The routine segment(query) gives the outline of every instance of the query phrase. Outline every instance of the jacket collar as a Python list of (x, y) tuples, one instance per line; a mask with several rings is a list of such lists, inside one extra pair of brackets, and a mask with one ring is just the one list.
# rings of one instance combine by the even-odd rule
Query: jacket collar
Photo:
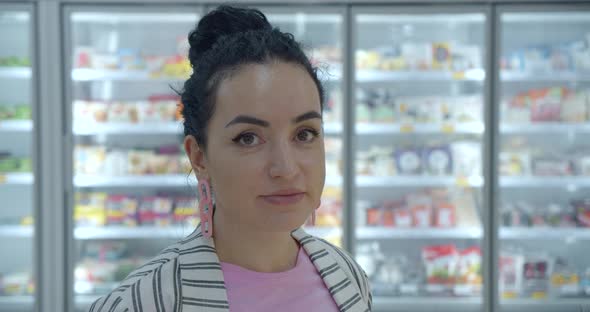
[[(316, 238), (310, 235), (301, 228), (298, 228), (290, 234), (304, 249), (319, 273), (338, 306), (340, 311), (355, 312), (368, 310), (364, 304), (362, 309), (354, 309), (360, 305), (350, 300), (352, 298), (362, 298), (350, 276), (343, 271), (342, 266), (343, 264), (338, 261), (327, 245)], [(185, 273), (182, 270), (183, 265), (188, 265), (205, 262), (219, 264), (220, 261), (215, 250), (214, 240), (203, 236), (199, 225), (194, 232), (181, 242), (184, 244), (183, 249), (202, 250), (210, 250), (213, 252), (196, 253), (179, 256), (179, 262), (181, 275), (181, 279), (190, 279), (191, 276), (183, 276), (191, 272)], [(216, 281), (224, 281), (222, 270), (209, 270), (200, 272), (198, 277), (192, 275), (192, 278), (197, 278), (201, 280)], [(196, 310), (196, 309), (183, 303), (183, 307), (182, 311), (196, 311), (219, 312), (230, 311), (221, 306)], [(216, 292), (215, 298), (207, 298), (216, 302), (227, 302), (227, 293), (225, 288)], [(183, 285), (183, 294), (188, 293), (189, 289)]]

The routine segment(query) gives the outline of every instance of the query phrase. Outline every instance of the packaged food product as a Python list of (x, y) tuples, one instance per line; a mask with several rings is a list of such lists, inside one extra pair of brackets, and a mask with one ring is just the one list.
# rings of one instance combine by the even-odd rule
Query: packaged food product
[(587, 295), (585, 296), (590, 296), (590, 267), (588, 267), (585, 271), (583, 275), (580, 283), (581, 293)]
[(97, 69), (114, 70), (118, 69), (119, 63), (119, 57), (116, 55), (110, 54), (106, 54), (94, 53), (91, 58), (90, 60), (91, 62), (92, 68)]
[(574, 200), (571, 203), (572, 207), (575, 209), (576, 217), (577, 222), (579, 227), (590, 227), (590, 198), (584, 198), (586, 199)]
[(105, 193), (85, 193), (77, 192), (75, 195), (74, 220), (77, 226), (102, 226), (106, 224), (105, 203), (108, 195)]
[(532, 170), (534, 175), (541, 176), (566, 176), (573, 175), (573, 164), (567, 156), (563, 155), (556, 155), (552, 156), (548, 155), (547, 156), (535, 157), (532, 162)]
[(432, 51), (433, 58), (432, 63), (432, 68), (435, 69), (449, 70), (451, 66), (451, 59), (452, 61), (450, 43), (442, 42), (438, 42), (432, 44), (433, 53)]
[(138, 116), (138, 122), (143, 123), (149, 123), (162, 122), (162, 116), (158, 108), (158, 105), (154, 102), (143, 101), (139, 101), (135, 103)]
[(500, 298), (507, 299), (517, 298), (522, 292), (524, 257), (520, 254), (513, 251), (502, 251), (499, 260), (499, 286)]
[(549, 283), (550, 273), (552, 270), (552, 262), (550, 257), (546, 255), (536, 254), (526, 255), (523, 267), (523, 292), (525, 297), (529, 297), (535, 299), (543, 299), (547, 298), (549, 291)]
[(479, 95), (471, 95), (473, 96), (467, 96), (446, 98), (442, 98), (443, 102), (444, 101), (441, 105), (443, 108), (448, 107), (448, 113), (445, 108), (442, 113), (448, 114), (452, 120), (458, 123), (469, 122), (479, 122), (483, 121), (483, 98)]
[(499, 156), (500, 166), (500, 175), (505, 176), (518, 176), (529, 175), (531, 172), (531, 160), (529, 152), (525, 148), (520, 150), (505, 150), (501, 151)]
[(399, 257), (389, 257), (383, 260), (378, 267), (376, 275), (371, 285), (376, 291), (375, 295), (380, 296), (389, 296), (396, 295), (398, 291), (398, 285), (402, 282), (403, 274), (403, 267), (404, 260)]
[(20, 272), (16, 273), (13, 273), (2, 276), (0, 286), (2, 286), (0, 289), (2, 294), (7, 296), (26, 295), (33, 295), (34, 288), (33, 283), (32, 274), (27, 272)]
[(535, 89), (528, 92), (531, 102), (531, 122), (540, 122), (559, 121), (561, 117), (561, 102), (567, 91), (565, 88), (548, 88), (544, 89)]
[(429, 227), (432, 225), (433, 207), (431, 198), (425, 194), (421, 193), (415, 193), (413, 194), (409, 194), (406, 199), (407, 204), (412, 215), (412, 223), (414, 227)]
[(382, 215), (382, 209), (379, 207), (368, 207), (366, 211), (366, 222), (368, 226), (379, 226), (381, 225)]
[(577, 92), (567, 92), (561, 104), (561, 120), (565, 122), (574, 123), (579, 123), (587, 121), (590, 117), (589, 107), (588, 104), (590, 100), (587, 96), (587, 92), (579, 91)]
[(74, 68), (90, 68), (92, 63), (92, 57), (94, 53), (94, 49), (91, 47), (76, 46), (74, 50)]
[(482, 64), (482, 54), (478, 45), (470, 45), (457, 43), (453, 43), (451, 48), (452, 52), (452, 69), (455, 71), (463, 71), (471, 69), (476, 69), (483, 68)]
[(156, 196), (150, 196), (142, 198), (139, 208), (139, 221), (141, 225), (150, 225), (162, 227), (170, 225), (171, 221), (172, 213), (173, 203), (172, 199), (168, 197)]
[(581, 175), (590, 176), (590, 155), (582, 155), (577, 159), (576, 164), (577, 162), (576, 168), (577, 166), (577, 173)]
[(458, 296), (469, 296), (480, 295), (481, 293), (483, 281), (482, 276), (482, 253), (480, 247), (471, 247), (459, 252), (459, 256), (457, 268), (456, 282), (453, 289), (453, 293)]
[(196, 227), (199, 221), (198, 204), (196, 198), (188, 197), (177, 197), (174, 201), (173, 220), (175, 224), (177, 224), (192, 227)]
[(454, 245), (440, 245), (436, 246), (427, 246), (422, 249), (422, 258), (426, 271), (427, 285), (425, 290), (429, 293), (434, 293), (438, 294), (451, 292), (453, 286), (455, 282), (457, 274), (457, 269), (459, 258), (459, 253)]
[(124, 48), (118, 51), (118, 68), (125, 70), (141, 70), (145, 68), (145, 65), (139, 51), (135, 49)]
[(114, 149), (107, 152), (104, 162), (104, 166), (103, 173), (106, 175), (110, 175), (115, 176), (120, 175), (124, 175), (128, 173), (128, 156), (127, 151)]
[(11, 155), (7, 153), (3, 153), (1, 154), (0, 155), (0, 173), (13, 172), (17, 171), (19, 165), (18, 158), (12, 157), (9, 156)]
[(138, 203), (137, 199), (128, 196), (122, 195), (110, 195), (106, 200), (106, 220), (107, 224), (112, 225), (135, 226), (137, 225), (137, 217)]
[(446, 145), (434, 145), (425, 148), (422, 150), (423, 154), (423, 161), (425, 172), (432, 175), (447, 175), (451, 174), (453, 167), (453, 162), (451, 150), (450, 146)]
[(127, 123), (131, 122), (131, 116), (129, 108), (131, 106), (123, 102), (112, 102), (108, 107), (108, 117), (107, 117), (109, 122), (116, 122)]
[(146, 150), (132, 150), (127, 153), (128, 157), (128, 163), (127, 167), (128, 169), (128, 173), (134, 175), (144, 175), (149, 174), (150, 170), (150, 162), (152, 158), (155, 154), (154, 151)]
[(480, 176), (482, 173), (482, 152), (480, 143), (475, 141), (457, 141), (451, 144), (454, 175), (461, 177)]
[(104, 165), (104, 161), (106, 156), (106, 148), (103, 146), (91, 146), (77, 145), (74, 149), (74, 162), (75, 170), (76, 174), (82, 174), (95, 175), (99, 174), (103, 172)]
[(30, 105), (22, 104), (20, 104), (15, 106), (15, 113), (13, 118), (16, 120), (31, 120), (32, 118), (32, 110)]
[(401, 45), (401, 54), (407, 65), (408, 69), (413, 70), (430, 70), (433, 66), (434, 57), (435, 52), (432, 45), (428, 43), (408, 42)]
[(404, 204), (401, 205), (393, 209), (393, 214), (395, 227), (411, 227), (413, 224), (413, 219), (411, 210)]
[(565, 259), (558, 257), (555, 262), (554, 268), (550, 278), (551, 288), (551, 292), (554, 297), (568, 297), (577, 296), (581, 293), (580, 282), (580, 277), (578, 273), (571, 267)]
[(396, 168), (398, 173), (404, 175), (414, 175), (422, 173), (422, 151), (418, 148), (414, 148), (411, 147), (407, 148), (403, 148), (397, 149), (394, 153), (395, 158), (396, 162)]
[(434, 227), (445, 228), (454, 227), (456, 224), (455, 210), (456, 211), (454, 204), (449, 202), (439, 201), (440, 202), (435, 202), (434, 207)]

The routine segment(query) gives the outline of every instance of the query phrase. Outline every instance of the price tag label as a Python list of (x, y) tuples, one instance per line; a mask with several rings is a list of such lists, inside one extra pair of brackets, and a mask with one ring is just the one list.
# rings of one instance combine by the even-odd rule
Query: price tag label
[(454, 124), (449, 124), (447, 123), (442, 125), (441, 130), (444, 133), (453, 133), (455, 132), (455, 128)]
[(6, 177), (5, 175), (0, 174), (0, 184), (2, 184), (6, 183), (7, 178)]
[(469, 179), (466, 177), (457, 177), (456, 181), (456, 185), (462, 187), (470, 187)]
[(414, 132), (414, 126), (411, 124), (402, 124), (400, 127), (400, 132), (403, 133), (410, 133)]

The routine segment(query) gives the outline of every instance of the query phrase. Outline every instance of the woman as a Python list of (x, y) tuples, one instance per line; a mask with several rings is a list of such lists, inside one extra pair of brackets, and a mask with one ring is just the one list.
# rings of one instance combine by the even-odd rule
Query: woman
[(189, 35), (190, 47), (189, 57), (195, 73), (184, 84), (182, 95), (185, 135), (184, 146), (198, 180), (201, 222), (195, 232), (182, 241), (166, 249), (152, 261), (133, 272), (110, 294), (96, 301), (90, 308), (91, 312), (132, 311), (323, 311), (371, 311), (371, 296), (366, 276), (362, 270), (346, 253), (324, 241), (307, 234), (300, 227), (310, 215), (315, 218), (325, 180), (325, 162), (322, 126), (323, 89), (315, 70), (292, 35), (273, 29), (263, 14), (256, 10), (221, 6), (204, 17)]

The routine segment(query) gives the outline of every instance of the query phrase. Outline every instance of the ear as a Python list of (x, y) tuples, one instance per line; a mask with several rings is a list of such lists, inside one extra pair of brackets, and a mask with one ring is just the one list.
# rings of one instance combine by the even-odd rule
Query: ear
[(207, 171), (207, 167), (205, 153), (203, 149), (199, 146), (194, 136), (192, 135), (186, 135), (184, 141), (184, 145), (185, 151), (191, 163), (191, 165), (198, 179), (208, 179), (209, 176)]

